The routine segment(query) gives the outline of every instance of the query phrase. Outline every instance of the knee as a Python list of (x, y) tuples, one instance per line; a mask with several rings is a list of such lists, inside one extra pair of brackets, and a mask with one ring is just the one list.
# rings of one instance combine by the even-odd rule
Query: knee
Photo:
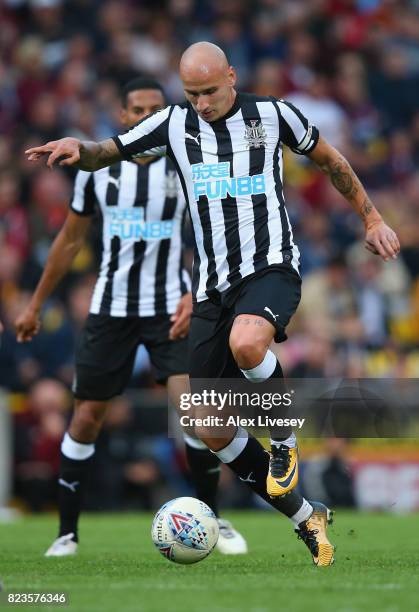
[(242, 369), (251, 369), (255, 367), (263, 361), (267, 348), (265, 343), (245, 336), (232, 335), (230, 337), (230, 347), (237, 365)]

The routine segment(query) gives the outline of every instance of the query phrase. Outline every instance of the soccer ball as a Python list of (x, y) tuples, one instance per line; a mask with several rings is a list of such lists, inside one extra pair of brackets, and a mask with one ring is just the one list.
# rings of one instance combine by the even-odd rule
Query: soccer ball
[(151, 533), (153, 542), (161, 554), (169, 560), (181, 564), (193, 564), (207, 557), (215, 547), (219, 534), (219, 529), (215, 514), (204, 502), (192, 497), (179, 497), (164, 504), (155, 515), (152, 526)]

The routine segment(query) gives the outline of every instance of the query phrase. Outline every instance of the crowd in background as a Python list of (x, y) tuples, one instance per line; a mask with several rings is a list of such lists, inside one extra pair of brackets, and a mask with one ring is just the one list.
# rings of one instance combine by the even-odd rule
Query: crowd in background
[[(399, 259), (386, 264), (363, 249), (363, 224), (321, 173), (306, 159), (286, 152), (285, 183), (287, 207), (302, 256), (303, 298), (289, 331), (289, 340), (277, 350), (285, 370), (290, 376), (419, 377), (419, 225), (416, 221), (419, 205), (419, 8), (418, 0), (142, 0), (0, 0), (0, 318), (5, 325), (0, 352), (0, 386), (12, 391), (16, 413), (42, 429), (42, 416), (31, 399), (42, 378), (52, 378), (69, 388), (73, 374), (73, 355), (77, 335), (88, 311), (100, 246), (98, 231), (77, 258), (71, 272), (44, 309), (42, 331), (29, 345), (16, 344), (12, 323), (23, 308), (43, 269), (51, 243), (64, 221), (72, 191), (72, 172), (27, 162), (22, 152), (31, 146), (65, 136), (100, 140), (120, 131), (118, 120), (120, 86), (138, 74), (149, 74), (163, 82), (169, 103), (184, 99), (178, 71), (179, 56), (188, 44), (205, 39), (221, 45), (238, 74), (238, 89), (284, 98), (294, 103), (349, 160), (381, 213), (399, 236), (402, 247)], [(139, 352), (132, 387), (151, 386), (147, 356)], [(60, 440), (65, 414), (49, 422), (44, 435)], [(25, 456), (17, 479), (25, 477)], [(157, 464), (151, 470), (158, 480)], [(190, 262), (191, 238), (187, 255)]]

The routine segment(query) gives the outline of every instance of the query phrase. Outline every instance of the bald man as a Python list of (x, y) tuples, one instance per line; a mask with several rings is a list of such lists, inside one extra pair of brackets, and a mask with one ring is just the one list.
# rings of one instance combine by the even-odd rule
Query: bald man
[[(272, 340), (286, 340), (285, 329), (300, 300), (299, 254), (285, 206), (282, 184), (282, 150), (283, 144), (314, 161), (363, 220), (365, 227), (365, 247), (386, 261), (397, 256), (400, 248), (397, 236), (385, 223), (371, 202), (359, 180), (344, 157), (324, 140), (298, 109), (284, 100), (235, 92), (236, 75), (220, 47), (203, 41), (189, 47), (181, 58), (180, 71), (187, 102), (173, 105), (146, 118), (125, 134), (97, 143), (66, 138), (26, 151), (31, 161), (47, 154), (49, 168), (57, 161), (62, 165), (72, 165), (85, 170), (96, 170), (122, 159), (132, 159), (163, 147), (176, 166), (189, 208), (195, 236), (193, 287), (194, 306), (190, 334), (190, 380), (244, 377), (253, 384), (282, 378), (282, 369), (270, 347)], [(296, 490), (298, 472), (296, 440), (292, 430), (272, 438), (270, 459), (258, 441), (240, 426), (218, 432), (207, 427), (196, 431), (215, 454), (260, 496), (291, 519), (299, 538), (305, 542), (317, 566), (330, 566), (334, 560), (334, 548), (327, 538), (327, 525), (331, 519), (331, 511), (319, 502), (308, 502)]]

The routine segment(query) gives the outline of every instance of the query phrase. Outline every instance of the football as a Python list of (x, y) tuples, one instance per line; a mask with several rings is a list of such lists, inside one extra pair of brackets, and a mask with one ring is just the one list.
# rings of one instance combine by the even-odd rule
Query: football
[(202, 560), (209, 555), (216, 545), (219, 534), (219, 529), (215, 514), (204, 502), (192, 497), (179, 497), (164, 504), (155, 515), (152, 525), (151, 533), (153, 542), (161, 554), (167, 559), (176, 563), (185, 564), (192, 564)]

